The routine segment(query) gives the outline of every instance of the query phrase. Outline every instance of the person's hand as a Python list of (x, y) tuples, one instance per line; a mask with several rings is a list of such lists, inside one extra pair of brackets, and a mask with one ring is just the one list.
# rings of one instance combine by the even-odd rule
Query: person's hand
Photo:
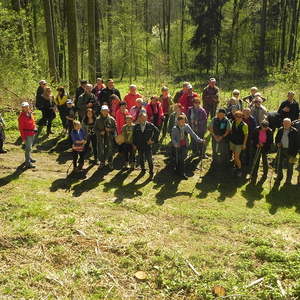
[(106, 132), (110, 132), (112, 130), (109, 128), (105, 128), (105, 130)]
[(177, 148), (181, 147), (177, 144), (173, 147)]
[(138, 150), (137, 149), (136, 145), (134, 145), (132, 146), (134, 151)]
[(148, 146), (149, 145), (155, 144), (154, 143), (154, 141), (150, 139), (147, 141)]
[(101, 131), (100, 133), (101, 135), (105, 135), (105, 131)]
[(242, 146), (243, 151), (244, 150), (246, 149), (246, 145), (244, 143)]
[(277, 147), (280, 148), (281, 146), (280, 142), (279, 144), (278, 142)]
[(290, 112), (290, 108), (286, 106), (286, 107), (283, 108), (283, 111), (286, 112)]

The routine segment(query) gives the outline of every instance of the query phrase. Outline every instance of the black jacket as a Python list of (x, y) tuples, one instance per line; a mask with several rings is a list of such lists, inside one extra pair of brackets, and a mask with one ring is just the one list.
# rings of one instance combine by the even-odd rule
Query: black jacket
[(113, 94), (119, 97), (120, 100), (122, 100), (121, 97), (119, 90), (114, 88), (113, 89), (105, 88), (105, 90), (104, 88), (100, 94), (99, 99), (100, 105), (103, 105), (104, 102), (107, 102), (109, 106), (111, 106), (110, 99), (109, 99), (112, 94), (113, 96)]
[[(267, 140), (262, 149), (266, 152), (270, 152), (271, 146), (273, 143), (273, 132), (271, 128), (268, 128), (266, 132), (267, 136)], [(253, 134), (253, 141), (255, 148), (258, 143), (259, 145), (259, 132), (262, 128), (261, 126), (257, 126)]]
[(297, 120), (293, 122), (292, 126), (298, 130), (297, 139), (298, 152), (300, 152), (300, 120)]
[(147, 142), (149, 139), (154, 140), (152, 141), (157, 142), (159, 134), (159, 131), (157, 127), (151, 123), (150, 122), (146, 122), (144, 132), (141, 131), (141, 127), (139, 123), (134, 126), (133, 133), (133, 144), (139, 149), (147, 149), (151, 147), (151, 145), (148, 145)]
[[(278, 110), (278, 112), (283, 120), (285, 118), (290, 118), (291, 120), (292, 121), (297, 120), (299, 116), (299, 104), (295, 100), (291, 102), (287, 100), (282, 102)], [(284, 106), (285, 107), (289, 107), (290, 111), (288, 112), (283, 111)]]
[[(296, 156), (298, 151), (298, 140), (297, 142), (298, 136), (298, 130), (293, 127), (291, 127), (291, 129), (289, 133), (289, 146), (288, 151), (289, 155), (294, 156)], [(281, 127), (278, 131), (275, 140), (276, 144), (280, 144), (283, 134), (283, 127)]]

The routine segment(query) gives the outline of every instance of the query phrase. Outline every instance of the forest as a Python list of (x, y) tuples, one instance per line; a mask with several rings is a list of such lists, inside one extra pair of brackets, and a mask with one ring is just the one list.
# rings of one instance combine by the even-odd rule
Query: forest
[(42, 77), (69, 87), (70, 93), (74, 93), (79, 80), (84, 78), (94, 82), (97, 77), (120, 79), (126, 78), (130, 83), (139, 79), (168, 79), (177, 81), (205, 76), (246, 78), (264, 78), (272, 74), (286, 74), (288, 80), (298, 81), (297, 68), (300, 54), (299, 35), (300, 0), (115, 0), (0, 0), (0, 65), (1, 69), (0, 82), (2, 86), (12, 86), (14, 81), (18, 86), (31, 86)]

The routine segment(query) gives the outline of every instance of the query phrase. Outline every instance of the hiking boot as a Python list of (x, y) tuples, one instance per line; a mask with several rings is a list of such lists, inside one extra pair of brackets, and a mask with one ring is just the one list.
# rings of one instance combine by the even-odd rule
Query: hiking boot
[(37, 167), (35, 166), (30, 163), (31, 164), (27, 164), (26, 167), (25, 165), (26, 169), (34, 169)]
[(2, 149), (0, 150), (0, 154), (4, 154), (8, 152), (7, 151)]
[(36, 163), (36, 160), (34, 159), (30, 159), (31, 164), (32, 163)]
[(129, 169), (129, 163), (127, 161), (124, 166), (124, 169)]
[(100, 162), (99, 165), (99, 169), (103, 169), (105, 166), (105, 162)]

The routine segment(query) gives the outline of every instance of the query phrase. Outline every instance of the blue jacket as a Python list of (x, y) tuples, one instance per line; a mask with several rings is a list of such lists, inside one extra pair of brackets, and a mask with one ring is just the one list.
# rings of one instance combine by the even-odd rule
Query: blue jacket
[(72, 130), (71, 135), (72, 140), (73, 144), (76, 144), (77, 141), (86, 140), (86, 132), (82, 128), (78, 131), (74, 129)]
[[(189, 142), (188, 135), (188, 134), (194, 139), (198, 142), (203, 142), (203, 140), (199, 138), (196, 134), (188, 124), (185, 124), (183, 130), (184, 128), (184, 137), (186, 144), (187, 147)], [(180, 141), (181, 137), (180, 130), (179, 126), (174, 126), (172, 130), (172, 143), (174, 147), (176, 147), (180, 146)]]

